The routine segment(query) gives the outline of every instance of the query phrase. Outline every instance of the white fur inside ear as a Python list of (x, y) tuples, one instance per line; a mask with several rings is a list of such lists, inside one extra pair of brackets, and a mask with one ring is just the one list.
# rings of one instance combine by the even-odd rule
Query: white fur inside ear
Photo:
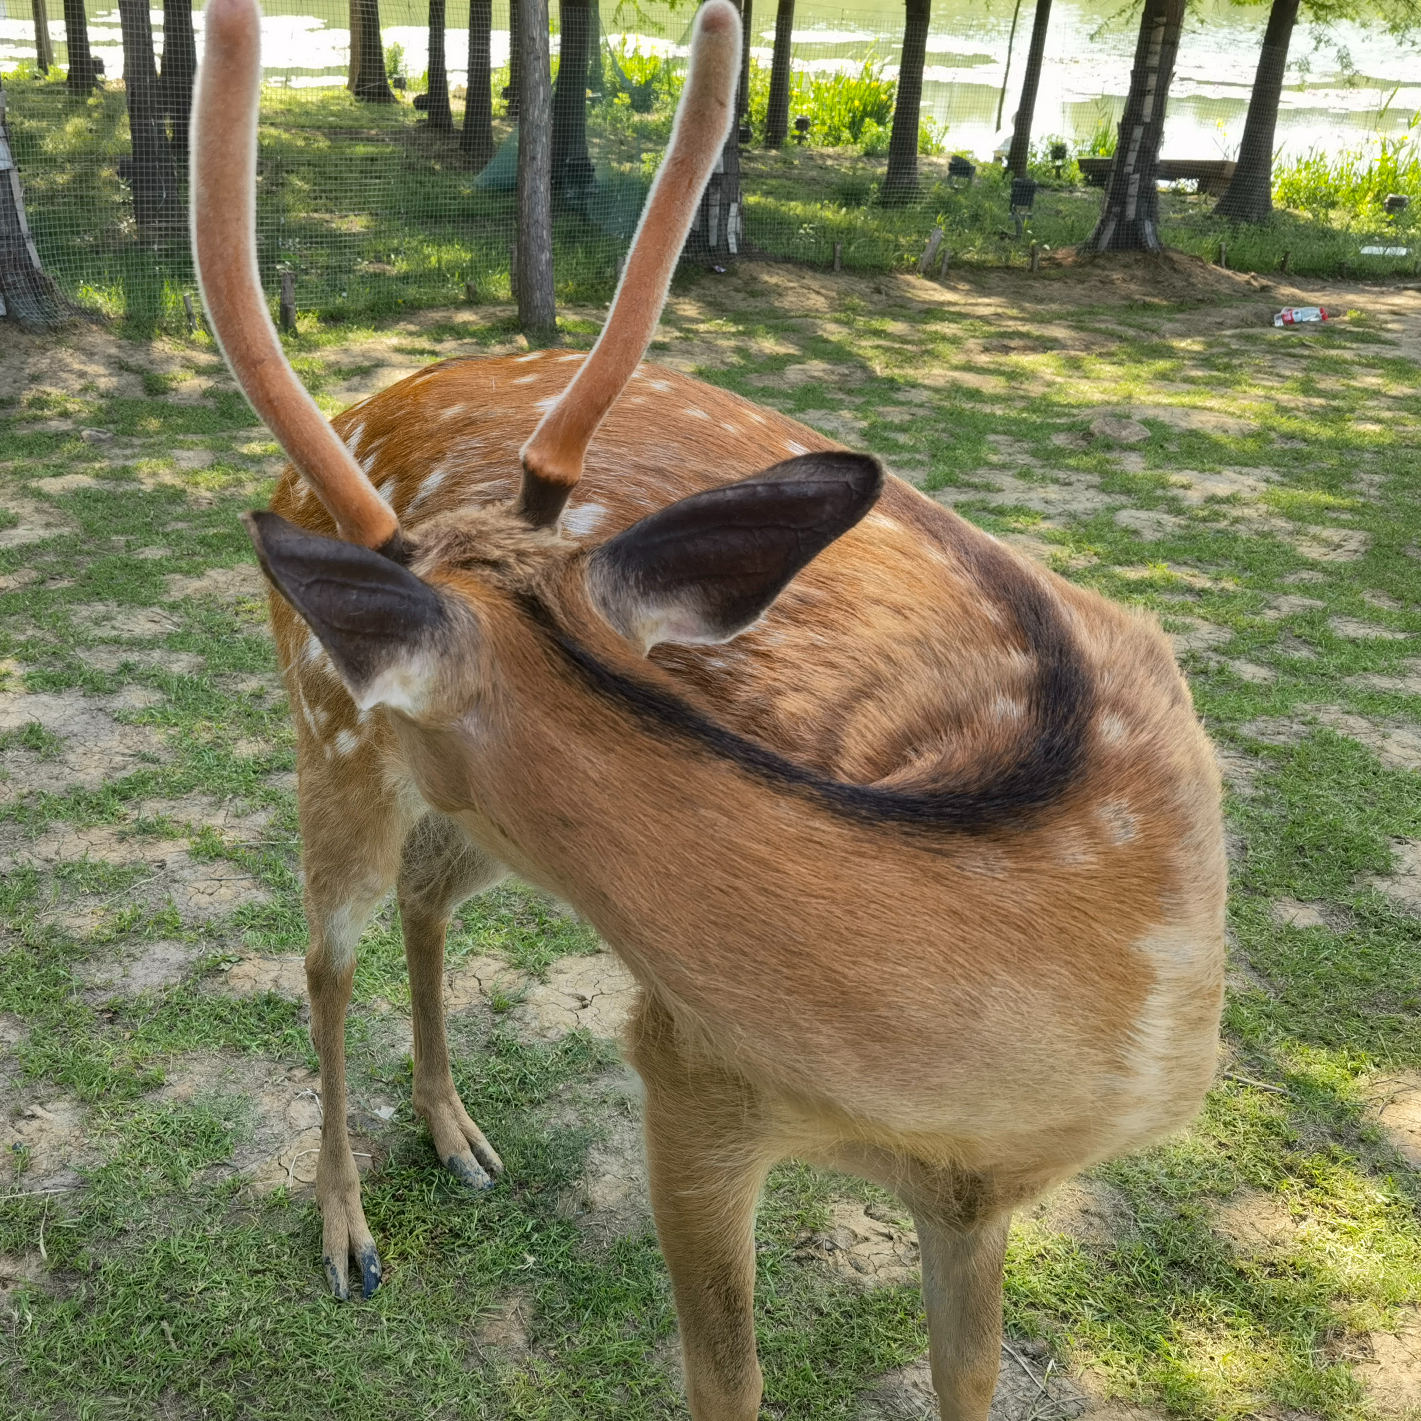
[(602, 588), (593, 603), (616, 631), (644, 653), (662, 642), (687, 645), (725, 643), (746, 629), (738, 626), (728, 629), (712, 626), (701, 607), (693, 598), (659, 599), (628, 593), (626, 589)]
[(348, 686), (357, 708), (363, 712), (383, 705), (416, 717), (428, 707), (430, 689), (437, 671), (436, 659), (427, 653), (414, 652), (385, 667), (373, 678), (359, 687)]

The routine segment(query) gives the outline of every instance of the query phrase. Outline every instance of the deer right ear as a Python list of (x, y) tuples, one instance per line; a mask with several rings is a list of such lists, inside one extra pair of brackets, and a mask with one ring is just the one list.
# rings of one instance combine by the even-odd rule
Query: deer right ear
[(867, 455), (834, 451), (809, 454), (789, 460), (750, 478), (690, 496), (642, 520), (597, 549), (588, 560), (588, 589), (596, 606), (619, 633), (645, 651), (659, 642), (714, 643), (730, 640), (758, 620), (793, 577), (820, 552), (868, 513), (882, 489), (883, 471), (877, 460)]
[(433, 588), (385, 554), (353, 543), (313, 534), (266, 510), (244, 515), (263, 572), (313, 631), (358, 706), (365, 710), (379, 703), (417, 714), (424, 706), (426, 686), (435, 672), (449, 619), (444, 602)]

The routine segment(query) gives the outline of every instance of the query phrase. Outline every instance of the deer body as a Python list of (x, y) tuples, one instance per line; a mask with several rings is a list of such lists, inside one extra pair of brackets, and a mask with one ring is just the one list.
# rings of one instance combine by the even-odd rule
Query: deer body
[(752, 1316), (755, 1198), (770, 1166), (792, 1155), (848, 1169), (898, 1192), (918, 1223), (935, 1389), (944, 1421), (985, 1421), (998, 1369), (1002, 1262), (1011, 1211), (1082, 1167), (1175, 1129), (1196, 1110), (1212, 1074), (1222, 993), (1224, 864), (1217, 769), (1167, 645), (1151, 624), (1030, 564), (876, 466), (788, 419), (675, 373), (640, 365), (695, 205), (730, 122), (740, 29), (727, 0), (702, 5), (679, 119), (603, 335), (588, 357), (553, 352), (431, 366), (325, 425), (287, 367), (259, 294), (251, 232), (258, 18), (254, 0), (211, 0), (194, 135), (195, 243), (206, 300), (229, 363), (294, 460), (268, 512), (249, 515), (295, 718), (310, 947), (306, 959), (324, 1108), (317, 1182), (327, 1277), (343, 1298), (353, 1257), (367, 1297), (381, 1276), (345, 1126), (344, 1023), (360, 930), (391, 887), (398, 893), (411, 984), (415, 1103), (447, 1168), (481, 1189), (502, 1165), (454, 1091), (443, 1014), (443, 936), (455, 906), (511, 869), (575, 905), (622, 957), (644, 988), (625, 1045), (643, 1081), (650, 1192), (680, 1318), (688, 1397), (695, 1421), (753, 1421), (761, 1395)]

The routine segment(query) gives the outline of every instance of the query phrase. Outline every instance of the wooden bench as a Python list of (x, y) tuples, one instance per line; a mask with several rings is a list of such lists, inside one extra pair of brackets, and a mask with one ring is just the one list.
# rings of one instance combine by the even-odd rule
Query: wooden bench
[[(1222, 196), (1234, 174), (1236, 162), (1228, 160), (1175, 160), (1159, 160), (1157, 167), (1157, 176), (1160, 181), (1195, 181), (1199, 192), (1214, 196)], [(1110, 157), (1087, 157), (1077, 159), (1078, 166), (1088, 185), (1105, 187), (1114, 160)]]

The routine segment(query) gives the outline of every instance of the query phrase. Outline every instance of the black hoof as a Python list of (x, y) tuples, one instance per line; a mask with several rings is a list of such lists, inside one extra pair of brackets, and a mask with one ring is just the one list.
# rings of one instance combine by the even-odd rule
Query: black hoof
[(475, 1190), (482, 1191), (492, 1188), (495, 1182), (491, 1175), (480, 1165), (471, 1159), (458, 1156), (452, 1156), (445, 1161), (446, 1167), (460, 1180)]
[(382, 1278), (381, 1266), (376, 1249), (373, 1245), (364, 1250), (359, 1256), (362, 1284), (362, 1297), (367, 1300), (372, 1296), (379, 1286)]
[(325, 1257), (323, 1261), (327, 1279), (332, 1293), (336, 1300), (344, 1302), (349, 1301), (349, 1289), (347, 1283), (331, 1258)]

